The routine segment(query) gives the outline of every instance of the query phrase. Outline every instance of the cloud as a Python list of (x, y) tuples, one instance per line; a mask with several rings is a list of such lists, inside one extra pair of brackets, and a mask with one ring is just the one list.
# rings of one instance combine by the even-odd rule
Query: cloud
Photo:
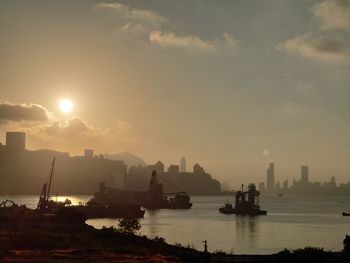
[(172, 32), (163, 32), (159, 30), (156, 30), (149, 33), (149, 39), (152, 44), (157, 45), (163, 47), (173, 47), (189, 49), (203, 50), (208, 51), (213, 50), (219, 47), (238, 47), (240, 41), (236, 39), (231, 35), (225, 32), (222, 39), (206, 40), (201, 39), (199, 36), (193, 35), (189, 35), (179, 36)]
[(307, 33), (286, 41), (276, 46), (277, 49), (297, 53), (306, 57), (330, 61), (350, 61), (350, 48), (339, 39), (321, 36), (317, 37), (313, 36), (312, 33)]
[(4, 103), (0, 103), (0, 122), (16, 122), (20, 121), (35, 122), (44, 122), (49, 120), (51, 114), (47, 109), (40, 105), (36, 104), (17, 104), (6, 102)]
[(236, 39), (232, 34), (224, 33), (221, 37), (210, 40), (205, 40), (198, 36), (193, 34), (185, 35), (180, 35), (174, 32), (165, 30), (168, 25), (168, 19), (151, 10), (133, 8), (127, 5), (117, 2), (108, 3), (107, 1), (96, 5), (95, 8), (98, 10), (102, 10), (109, 11), (115, 14), (120, 18), (118, 29), (115, 33), (120, 33), (124, 36), (140, 37), (142, 39), (146, 38), (148, 43), (156, 46), (177, 48), (207, 51), (217, 49), (218, 47), (229, 48), (238, 47), (240, 40)]
[(164, 22), (165, 20), (166, 19), (159, 15), (155, 12), (151, 10), (133, 8), (129, 6), (122, 4), (118, 2), (114, 2), (112, 3), (100, 3), (96, 5), (96, 8), (99, 9), (109, 10), (119, 15), (125, 19), (129, 20), (146, 22), (149, 23), (156, 25)]
[(315, 5), (315, 6), (312, 10), (313, 15), (320, 20), (322, 24), (320, 29), (327, 30), (339, 29), (346, 30), (350, 30), (350, 0), (325, 0), (320, 3)]
[(89, 136), (94, 135), (95, 132), (93, 128), (87, 124), (88, 123), (78, 117), (73, 117), (62, 123), (58, 121), (55, 121), (48, 125), (40, 129), (40, 132), (50, 136), (53, 136), (63, 138), (68, 138), (77, 137), (83, 135), (87, 135)]
[(165, 47), (172, 47), (191, 48), (207, 50), (213, 49), (215, 47), (210, 42), (202, 40), (202, 39), (197, 36), (193, 35), (185, 36), (179, 36), (174, 33), (170, 32), (152, 31), (149, 35), (149, 39), (152, 44), (154, 44)]

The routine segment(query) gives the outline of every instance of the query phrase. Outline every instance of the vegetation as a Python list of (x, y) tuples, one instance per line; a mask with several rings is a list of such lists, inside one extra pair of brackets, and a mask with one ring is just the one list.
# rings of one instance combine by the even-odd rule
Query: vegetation
[(137, 220), (121, 219), (119, 229), (111, 227), (98, 230), (84, 224), (73, 225), (56, 223), (33, 224), (13, 223), (0, 223), (0, 261), (11, 262), (43, 262), (44, 259), (51, 262), (153, 262), (204, 262), (205, 259), (209, 262), (283, 262), (287, 263), (302, 262), (319, 262), (323, 263), (340, 262), (350, 262), (350, 255), (345, 253), (325, 251), (321, 248), (309, 247), (292, 251), (285, 250), (273, 255), (233, 255), (219, 250), (205, 255), (202, 251), (197, 251), (190, 246), (186, 247), (180, 244), (168, 245), (163, 237), (157, 237), (152, 240), (144, 236), (134, 234), (141, 226)]
[(118, 225), (124, 233), (129, 234), (135, 234), (137, 230), (139, 230), (141, 229), (141, 225), (139, 221), (139, 219), (135, 218), (123, 218), (119, 220), (119, 224)]

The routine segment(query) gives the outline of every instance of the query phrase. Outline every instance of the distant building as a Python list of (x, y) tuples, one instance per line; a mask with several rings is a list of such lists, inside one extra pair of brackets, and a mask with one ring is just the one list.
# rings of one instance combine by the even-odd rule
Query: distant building
[(168, 171), (169, 175), (174, 176), (180, 175), (179, 174), (179, 166), (177, 165), (171, 165), (168, 167)]
[(324, 182), (322, 188), (327, 191), (331, 191), (335, 189), (336, 187), (336, 183), (335, 176), (332, 176), (330, 181), (328, 182)]
[(287, 190), (289, 187), (289, 183), (287, 178), (286, 178), (283, 183), (283, 186), (282, 186), (284, 190)]
[(91, 149), (85, 149), (84, 152), (84, 158), (87, 159), (93, 159), (94, 157), (94, 151)]
[(270, 163), (269, 166), (269, 168), (267, 170), (267, 192), (272, 193), (274, 192), (275, 182), (274, 165), (274, 163)]
[(148, 167), (150, 171), (154, 170), (156, 171), (158, 175), (163, 175), (165, 170), (164, 165), (161, 161), (158, 161), (157, 163), (153, 165), (149, 165)]
[(300, 183), (303, 185), (305, 185), (309, 183), (308, 167), (309, 166), (303, 165), (301, 167), (301, 179)]
[(181, 157), (180, 162), (180, 172), (186, 172), (186, 161), (185, 157)]
[(203, 168), (198, 164), (195, 164), (193, 167), (193, 173), (197, 175), (204, 174), (205, 174), (205, 172)]
[(24, 132), (6, 132), (6, 152), (11, 155), (16, 156), (22, 156), (25, 151), (26, 137)]
[(333, 176), (332, 175), (331, 180), (332, 185), (336, 186), (336, 183), (335, 176)]
[(166, 171), (164, 171), (164, 164), (160, 161), (155, 164), (144, 167), (140, 166), (134, 166), (130, 167), (126, 184), (128, 190), (142, 191), (147, 190), (148, 184), (152, 171), (156, 171), (158, 176), (158, 181), (163, 184), (164, 191), (170, 193), (182, 191), (186, 191), (190, 194), (205, 195), (216, 194), (220, 193), (221, 188), (221, 184), (208, 173), (198, 164), (194, 165), (193, 172), (179, 172), (180, 168), (179, 165), (170, 165)]

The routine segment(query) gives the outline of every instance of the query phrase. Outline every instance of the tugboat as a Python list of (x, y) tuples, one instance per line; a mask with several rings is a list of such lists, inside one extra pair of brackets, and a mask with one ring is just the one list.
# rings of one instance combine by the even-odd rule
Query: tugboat
[(261, 210), (259, 204), (258, 206), (260, 192), (256, 190), (256, 188), (255, 184), (249, 184), (248, 187), (248, 191), (244, 191), (243, 188), (243, 184), (242, 186), (242, 190), (236, 192), (235, 203), (235, 207), (233, 208), (232, 204), (228, 203), (223, 207), (219, 208), (220, 213), (227, 214), (251, 215), (253, 216), (258, 215), (266, 215), (268, 211), (262, 210)]
[(235, 209), (233, 207), (231, 203), (230, 204), (228, 200), (224, 207), (222, 207), (218, 210), (222, 213), (227, 214), (233, 214), (235, 213)]

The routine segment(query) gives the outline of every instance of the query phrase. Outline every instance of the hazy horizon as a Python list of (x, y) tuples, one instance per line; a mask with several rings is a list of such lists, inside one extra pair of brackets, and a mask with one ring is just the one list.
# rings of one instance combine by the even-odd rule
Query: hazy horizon
[[(197, 162), (221, 182), (226, 181), (233, 187), (244, 183), (265, 181), (268, 162), (275, 162), (276, 181), (300, 179), (300, 165), (309, 165), (311, 181), (327, 181), (335, 175), (337, 182), (350, 182), (350, 124), (349, 120), (350, 76), (350, 2), (342, 0), (307, 0), (303, 1), (283, 0), (229, 1), (223, 0), (167, 1), (161, 0), (139, 1), (126, 0), (122, 1), (30, 1), (2, 0), (0, 6), (0, 142), (5, 143), (5, 131), (25, 131), (27, 135), (27, 150), (46, 148), (82, 156), (84, 148), (91, 148), (97, 153), (117, 153), (126, 150), (152, 164), (161, 159), (166, 165), (178, 163), (182, 155), (186, 157), (189, 170)], [(66, 112), (58, 105), (63, 98), (71, 99), (74, 108)]]

